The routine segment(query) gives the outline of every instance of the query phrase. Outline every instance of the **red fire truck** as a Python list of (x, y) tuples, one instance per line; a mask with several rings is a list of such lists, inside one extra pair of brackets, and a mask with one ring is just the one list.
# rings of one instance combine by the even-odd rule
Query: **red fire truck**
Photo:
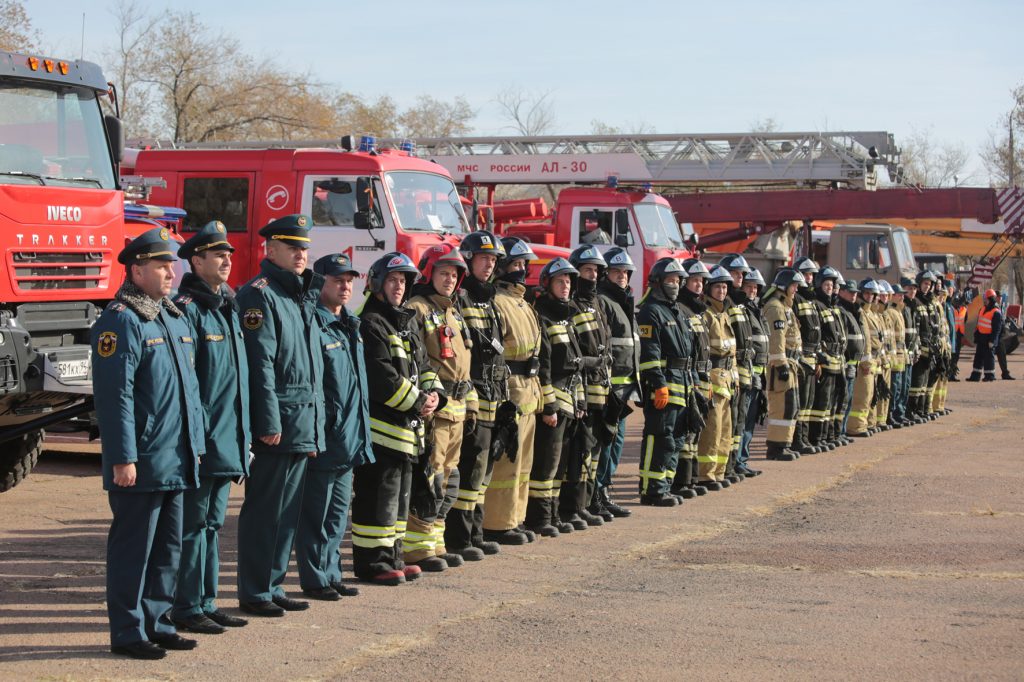
[(124, 268), (115, 260), (126, 239), (152, 226), (158, 217), (165, 226), (181, 216), (179, 212), (125, 203), (116, 169), (124, 145), (120, 119), (103, 113), (99, 101), (109, 96), (108, 85), (97, 65), (0, 51), (0, 243), (4, 275), (0, 279), (0, 493), (14, 486), (31, 471), (40, 452), (43, 430), (87, 415), (92, 409), (89, 329), (107, 301), (112, 299), (124, 278)]
[[(311, 216), (314, 224), (310, 261), (331, 252), (346, 252), (363, 274), (372, 262), (388, 251), (402, 251), (417, 261), (425, 249), (439, 243), (457, 244), (465, 233), (477, 227), (466, 218), (464, 198), (460, 196), (449, 174), (442, 165), (415, 156), (410, 141), (397, 148), (379, 148), (372, 136), (362, 136), (358, 141), (348, 136), (340, 140), (311, 143), (282, 142), (280, 147), (259, 143), (194, 144), (169, 149), (138, 143), (149, 148), (128, 150), (125, 166), (141, 177), (164, 180), (166, 188), (153, 190), (153, 201), (182, 207), (187, 214), (182, 231), (187, 235), (214, 218), (223, 221), (236, 252), (231, 284), (239, 285), (257, 273), (265, 244), (257, 234), (260, 227), (281, 216), (300, 212)], [(558, 247), (538, 245), (539, 264), (568, 252)], [(534, 281), (540, 268), (534, 267), (532, 273)]]

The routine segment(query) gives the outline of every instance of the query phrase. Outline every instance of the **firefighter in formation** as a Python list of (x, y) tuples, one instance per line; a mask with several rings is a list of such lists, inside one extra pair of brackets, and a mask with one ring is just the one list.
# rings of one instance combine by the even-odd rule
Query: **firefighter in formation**
[[(236, 293), (227, 286), (232, 250), (221, 222), (211, 222), (176, 251), (191, 266), (174, 301), (168, 300), (174, 255), (166, 231), (151, 230), (127, 245), (119, 257), (131, 275), (93, 329), (97, 413), (104, 436), (104, 481), (114, 516), (108, 547), (108, 601), (112, 652), (137, 658), (160, 659), (168, 649), (192, 649), (198, 644), (177, 631), (216, 636), (247, 622), (217, 606), (219, 542), (232, 481), (246, 485), (239, 521), (238, 607), (252, 617), (278, 617), (309, 608), (309, 602), (287, 596), (283, 584), (294, 551), (303, 594), (330, 603), (359, 595), (341, 573), (342, 538), (350, 521), (353, 577), (371, 584), (393, 586), (483, 559), (508, 547), (594, 528), (631, 515), (627, 487), (612, 494), (613, 479), (623, 454), (627, 416), (637, 407), (644, 412), (639, 464), (639, 504), (670, 508), (760, 474), (749, 463), (755, 426), (765, 424), (767, 460), (792, 461), (892, 429), (926, 423), (950, 411), (944, 404), (963, 332), (962, 301), (927, 272), (895, 282), (845, 280), (839, 271), (804, 257), (767, 280), (739, 254), (728, 254), (710, 268), (698, 259), (661, 258), (647, 272), (639, 299), (628, 284), (637, 267), (623, 248), (586, 245), (543, 265), (537, 289), (526, 286), (537, 258), (526, 241), (481, 231), (428, 248), (417, 263), (395, 251), (373, 262), (365, 276), (365, 299), (355, 312), (348, 310), (359, 274), (346, 254), (328, 254), (307, 268), (310, 218), (296, 214), (276, 220), (260, 231), (267, 241), (260, 274)], [(1003, 324), (996, 293), (988, 290), (974, 337), (977, 350), (971, 381), (992, 381)]]

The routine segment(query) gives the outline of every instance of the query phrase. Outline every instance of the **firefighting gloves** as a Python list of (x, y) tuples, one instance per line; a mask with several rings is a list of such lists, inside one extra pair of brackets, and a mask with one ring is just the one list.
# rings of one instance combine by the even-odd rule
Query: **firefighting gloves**
[(669, 399), (669, 388), (666, 386), (655, 389), (653, 401), (655, 408), (659, 410), (663, 409), (668, 405)]
[(506, 400), (497, 407), (495, 418), (495, 425), (493, 429), (489, 455), (492, 461), (499, 459), (503, 454), (507, 454), (510, 462), (515, 462), (518, 454), (518, 424), (519, 408), (515, 403)]

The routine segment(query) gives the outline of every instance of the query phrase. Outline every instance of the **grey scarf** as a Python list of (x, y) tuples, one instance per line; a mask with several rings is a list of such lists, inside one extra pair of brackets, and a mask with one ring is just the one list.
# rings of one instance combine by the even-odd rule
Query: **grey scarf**
[(116, 300), (124, 304), (148, 321), (152, 321), (158, 316), (161, 305), (171, 314), (176, 317), (181, 317), (182, 313), (169, 298), (165, 297), (161, 301), (156, 301), (146, 294), (129, 279), (126, 279), (116, 294)]

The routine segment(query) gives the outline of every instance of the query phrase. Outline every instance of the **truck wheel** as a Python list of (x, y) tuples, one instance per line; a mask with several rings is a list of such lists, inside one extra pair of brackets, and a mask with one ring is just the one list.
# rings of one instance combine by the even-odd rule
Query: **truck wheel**
[(42, 448), (42, 431), (37, 431), (0, 444), (0, 484), (0, 492), (4, 492), (12, 488), (19, 483), (29, 474), (36, 464)]

